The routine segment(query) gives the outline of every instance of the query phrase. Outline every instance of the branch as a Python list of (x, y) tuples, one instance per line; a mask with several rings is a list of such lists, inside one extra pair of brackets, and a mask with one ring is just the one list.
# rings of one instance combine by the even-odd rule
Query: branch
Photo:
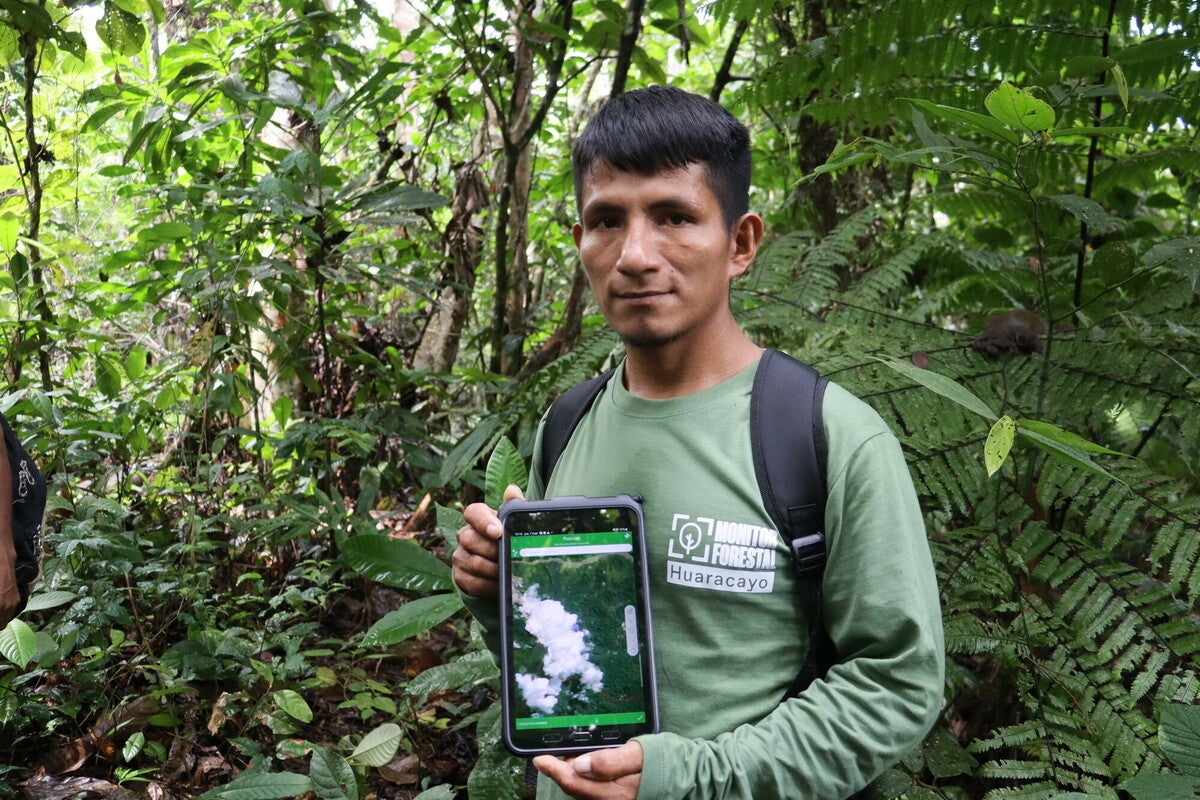
[(641, 22), (645, 7), (645, 0), (629, 0), (626, 23), (620, 39), (616, 64), (614, 72), (611, 96), (616, 97), (624, 92), (635, 46), (641, 31)]
[(50, 159), (46, 147), (37, 142), (35, 120), (35, 86), (39, 71), (38, 58), (39, 54), (38, 39), (33, 32), (21, 34), (19, 44), (24, 64), (23, 109), (25, 120), (26, 151), (23, 173), (28, 179), (26, 195), (29, 215), (29, 277), (40, 319), (36, 324), (40, 373), (43, 391), (52, 392), (53, 386), (50, 369), (50, 354), (51, 344), (45, 328), (53, 319), (46, 295), (41, 265), (42, 256), (39, 242), (42, 211), (43, 188), (40, 177), (40, 162)]
[[(564, 38), (559, 43), (552, 59), (548, 65), (547, 86), (542, 102), (534, 113), (529, 124), (517, 142), (518, 149), (524, 149), (540, 129), (556, 96), (563, 84), (560, 79), (568, 48), (568, 41)], [(562, 29), (569, 32), (573, 19), (573, 0), (562, 0), (563, 16), (561, 23)]]
[(570, 351), (578, 340), (581, 332), (583, 297), (587, 282), (586, 275), (582, 269), (577, 266), (565, 311), (565, 317), (562, 324), (527, 360), (515, 377), (518, 383), (525, 379)]
[[(1089, 234), (1087, 222), (1080, 221), (1080, 240), (1075, 273), (1073, 299), (1075, 309), (1079, 311), (1082, 299), (1084, 276), (1084, 270)], [(1090, 199), (1092, 195), (1097, 161), (1099, 156), (1099, 136), (1092, 136), (1089, 147), (1085, 184), (1083, 196)], [(1110, 49), (1111, 31), (1115, 15), (1117, 0), (1110, 0), (1106, 24), (1101, 40), (1101, 56), (1107, 59)], [(1094, 101), (1094, 128), (1102, 125), (1103, 99), (1098, 93)], [(1100, 82), (1104, 84), (1106, 72), (1100, 72)]]
[(749, 21), (743, 18), (738, 24), (725, 51), (722, 62), (714, 79), (714, 83), (709, 95), (714, 102), (718, 102), (725, 87), (734, 79), (731, 72), (733, 63), (742, 38), (748, 29)]

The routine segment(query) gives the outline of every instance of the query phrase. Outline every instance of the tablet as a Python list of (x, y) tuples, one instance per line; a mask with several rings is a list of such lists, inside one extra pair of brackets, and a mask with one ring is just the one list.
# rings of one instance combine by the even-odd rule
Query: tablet
[(498, 511), (504, 528), (500, 551), (501, 647), (503, 742), (516, 755), (568, 754), (621, 745), (636, 736), (659, 731), (641, 503), (630, 495), (598, 498), (564, 497), (541, 501), (508, 501)]

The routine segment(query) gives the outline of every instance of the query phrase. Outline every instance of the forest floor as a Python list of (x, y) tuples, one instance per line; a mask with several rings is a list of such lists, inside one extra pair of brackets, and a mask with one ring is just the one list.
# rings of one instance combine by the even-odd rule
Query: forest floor
[[(153, 680), (154, 669), (132, 664), (115, 676), (119, 682), (105, 687), (108, 708), (99, 714), (80, 709), (80, 724), (67, 734), (64, 727), (13, 741), (0, 725), (0, 761), (13, 759), (6, 772), (0, 762), (0, 797), (5, 796), (4, 778), (20, 800), (188, 800), (225, 785), (246, 769), (266, 763), (267, 771), (306, 774), (314, 743), (344, 756), (368, 733), (384, 723), (396, 723), (404, 733), (400, 749), (388, 764), (367, 770), (361, 800), (410, 800), (431, 786), (464, 786), (476, 759), (475, 727), (462, 722), (495, 700), (486, 689), (412, 697), (404, 689), (414, 676), (463, 652), (467, 645), (462, 615), (372, 657), (345, 656), (373, 623), (407, 599), (397, 592), (352, 575), (346, 590), (327, 596), (318, 628), (305, 642), (316, 642), (301, 672), (328, 678), (327, 685), (314, 687), (313, 679), (297, 685), (313, 717), (301, 726), (265, 699), (270, 693), (290, 686), (269, 685), (259, 677), (189, 681), (185, 687), (164, 691)], [(36, 689), (43, 698), (67, 698), (74, 692), (70, 683), (83, 665), (65, 662)], [(297, 655), (268, 649), (252, 657), (264, 665)], [(130, 756), (131, 742), (140, 745), (140, 752)]]

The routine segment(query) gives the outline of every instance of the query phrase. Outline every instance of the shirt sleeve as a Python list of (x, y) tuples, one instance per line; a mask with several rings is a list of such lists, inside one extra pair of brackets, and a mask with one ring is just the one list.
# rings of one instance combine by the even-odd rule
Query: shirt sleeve
[(928, 731), (941, 707), (944, 673), (944, 646), (935, 576), (920, 510), (898, 441), (885, 429), (862, 441), (830, 480), (826, 517), (828, 558), (823, 584), (823, 617), (838, 654), (838, 663), (797, 696), (784, 701), (763, 719), (705, 741), (667, 733), (639, 737), (645, 760), (638, 800), (764, 800), (768, 799), (839, 800), (861, 789), (915, 746)]

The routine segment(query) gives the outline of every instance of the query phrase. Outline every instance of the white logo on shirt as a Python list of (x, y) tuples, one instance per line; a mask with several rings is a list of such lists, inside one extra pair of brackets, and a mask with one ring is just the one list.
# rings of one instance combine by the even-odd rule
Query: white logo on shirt
[(739, 593), (767, 593), (772, 591), (779, 538), (775, 530), (758, 525), (723, 521), (707, 517), (674, 514), (672, 520), (672, 538), (668, 541), (667, 581), (672, 584)]

